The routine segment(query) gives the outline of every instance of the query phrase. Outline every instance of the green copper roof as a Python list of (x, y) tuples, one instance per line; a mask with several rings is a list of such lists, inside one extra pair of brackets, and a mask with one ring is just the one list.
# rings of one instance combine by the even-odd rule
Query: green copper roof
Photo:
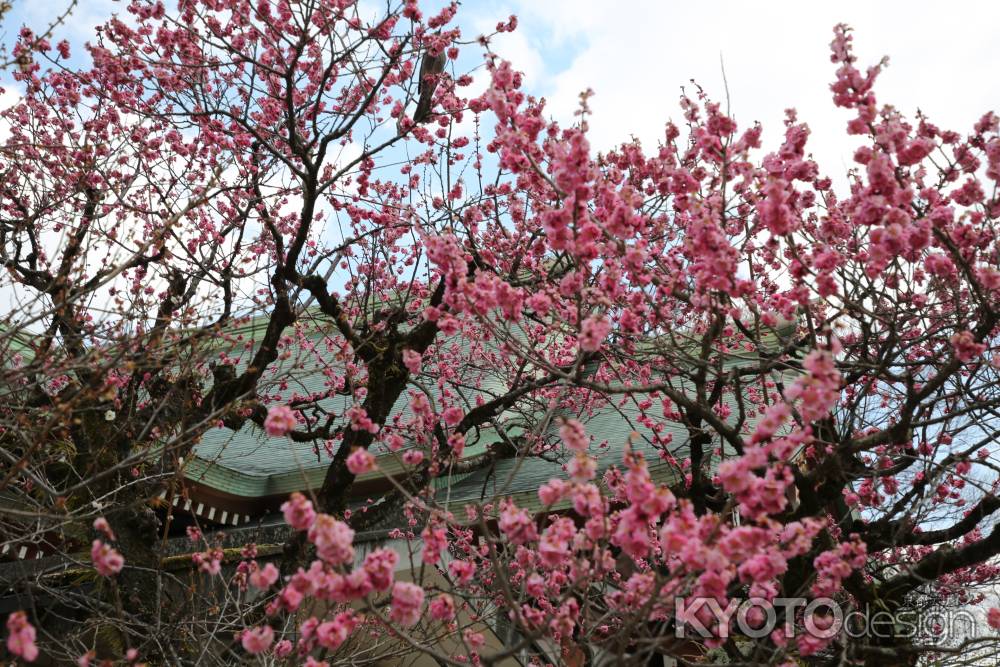
[[(245, 498), (285, 495), (293, 491), (319, 488), (331, 458), (321, 447), (318, 455), (314, 443), (297, 443), (286, 437), (271, 437), (250, 423), (237, 432), (221, 427), (208, 430), (184, 464), (184, 477), (221, 491)], [(593, 438), (591, 452), (599, 459), (598, 476), (613, 465), (621, 464), (626, 441), (633, 432), (633, 449), (642, 452), (659, 482), (676, 482), (682, 473), (674, 464), (666, 462), (651, 441), (654, 430), (673, 438), (667, 449), (679, 461), (688, 457), (687, 432), (683, 425), (663, 418), (655, 398), (652, 409), (646, 411), (647, 424), (636, 404), (649, 396), (633, 394), (615, 396), (590, 415), (573, 415), (582, 421)], [(451, 477), (446, 473), (437, 480), (438, 500), (456, 512), (466, 504), (510, 495), (530, 507), (538, 504), (537, 488), (553, 477), (566, 477), (563, 467), (566, 456), (556, 448), (548, 460), (532, 456), (502, 459), (472, 473)], [(307, 336), (309, 350), (294, 346), (277, 362), (258, 390), (277, 404), (289, 402), (295, 394), (311, 394), (329, 391), (331, 381), (344, 375), (344, 367), (326, 347), (326, 338), (320, 331)], [(472, 354), (465, 342), (444, 340), (441, 345), (464, 345), (461, 357), (469, 360), (443, 386), (462, 397), (468, 407), (506, 392), (505, 380), (480, 358), (490, 350), (488, 345)], [(389, 453), (380, 443), (372, 450), (378, 457), (378, 470), (362, 476), (358, 481), (405, 472), (399, 453)], [(466, 461), (483, 453), (500, 437), (490, 426), (467, 434)], [(533, 407), (525, 405), (502, 414), (499, 420), (514, 437), (530, 426)], [(236, 356), (237, 347), (263, 334), (263, 328), (250, 323), (239, 330), (242, 340), (218, 346)], [(334, 395), (319, 402), (323, 408), (341, 416), (352, 403), (348, 396)], [(727, 355), (723, 365), (725, 369), (757, 362), (757, 354), (739, 351)], [(415, 380), (437, 403), (443, 390), (437, 379), (419, 375)], [(390, 415), (389, 423), (409, 416), (409, 394), (405, 391)], [(545, 437), (553, 442), (558, 439), (558, 420), (551, 421)], [(728, 421), (735, 422), (736, 397), (726, 398), (733, 412)], [(770, 335), (776, 347), (786, 331)]]
[[(184, 468), (185, 477), (227, 493), (250, 498), (283, 494), (320, 486), (331, 457), (320, 443), (298, 443), (287, 437), (271, 437), (254, 424), (249, 423), (236, 432), (223, 427), (209, 429), (195, 446)], [(263, 380), (258, 392), (272, 399), (274, 404), (288, 403), (296, 395), (322, 394), (330, 391), (332, 381), (344, 375), (343, 364), (335, 360), (333, 353), (325, 350), (325, 338), (320, 332), (306, 337), (315, 350), (292, 349), (290, 355), (275, 362), (269, 372), (273, 380)], [(407, 389), (426, 392), (434, 404), (440, 401), (446, 388), (470, 409), (478, 400), (489, 400), (505, 393), (507, 388), (501, 378), (485, 364), (470, 363), (459, 369), (443, 383), (423, 375), (417, 377)], [(372, 451), (378, 456), (378, 471), (362, 476), (360, 481), (373, 477), (404, 472), (400, 452), (392, 453), (378, 443)], [(488, 426), (467, 435), (466, 458), (483, 453), (499, 436)], [(349, 396), (333, 395), (318, 402), (320, 407), (337, 415), (343, 415), (353, 402)], [(412, 415), (409, 405), (410, 395), (404, 392), (390, 414), (388, 424), (398, 420), (404, 424)], [(247, 327), (243, 331), (260, 334), (260, 328)]]
[[(457, 514), (465, 505), (510, 496), (521, 506), (534, 511), (542, 510), (537, 494), (537, 489), (552, 478), (569, 479), (563, 467), (572, 454), (557, 446), (544, 458), (532, 456), (503, 459), (491, 466), (468, 475), (460, 480), (452, 480), (450, 487), (439, 490), (437, 498), (439, 502), (447, 502), (451, 511)], [(631, 440), (632, 450), (643, 455), (654, 478), (658, 483), (673, 484), (683, 475), (677, 466), (662, 459), (661, 448), (653, 444), (653, 430), (640, 420), (641, 413), (634, 400), (619, 406), (608, 404), (589, 415), (575, 415), (585, 426), (592, 439), (590, 454), (597, 459), (597, 480), (611, 467), (622, 465), (627, 443)], [(659, 429), (659, 437), (672, 436), (672, 441), (665, 448), (679, 463), (689, 456), (687, 430), (682, 424), (662, 418), (656, 419), (656, 408), (647, 411), (647, 417), (653, 417), (652, 427)], [(559, 421), (553, 419), (546, 433), (548, 441), (558, 442)], [(718, 464), (718, 457), (708, 450), (710, 470)], [(720, 446), (717, 438), (710, 447)], [(725, 452), (730, 455), (733, 451), (727, 447)], [(643, 395), (635, 396), (640, 402)]]

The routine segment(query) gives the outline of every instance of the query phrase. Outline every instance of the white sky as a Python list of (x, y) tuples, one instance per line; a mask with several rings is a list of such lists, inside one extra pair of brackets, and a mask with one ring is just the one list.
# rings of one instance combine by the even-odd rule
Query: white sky
[(1000, 109), (1000, 41), (1000, 2), (902, 2), (704, 1), (695, 3), (643, 0), (514, 0), (505, 6), (491, 2), (465, 2), (463, 10), (498, 16), (516, 12), (520, 19), (520, 34), (496, 45), (524, 70), (535, 91), (549, 98), (551, 113), (568, 120), (583, 89), (593, 88), (592, 143), (605, 149), (633, 134), (651, 145), (661, 136), (664, 120), (682, 118), (677, 103), (681, 86), (695, 78), (715, 100), (725, 101), (719, 57), (724, 60), (733, 114), (744, 128), (757, 119), (764, 124), (764, 148), (770, 150), (780, 140), (784, 108), (794, 106), (813, 131), (810, 143), (824, 173), (834, 176), (850, 164), (854, 143), (844, 141), (847, 112), (833, 107), (828, 87), (835, 71), (828, 54), (834, 24), (844, 21), (853, 27), (859, 65), (868, 66), (888, 54), (891, 63), (876, 87), (880, 103), (891, 103), (910, 117), (918, 107), (940, 126), (966, 133), (985, 110)]
[[(850, 164), (854, 142), (843, 139), (847, 112), (833, 108), (828, 87), (834, 75), (828, 49), (834, 23), (845, 22), (855, 28), (855, 42), (861, 65), (873, 64), (884, 54), (891, 58), (877, 89), (881, 103), (892, 103), (909, 116), (919, 107), (938, 125), (963, 132), (987, 109), (1000, 109), (1000, 43), (1000, 2), (960, 0), (946, 2), (883, 0), (820, 2), (772, 0), (761, 2), (705, 0), (695, 3), (664, 0), (464, 0), (457, 19), (469, 39), (491, 28), (512, 12), (520, 17), (518, 32), (498, 38), (494, 49), (525, 72), (528, 89), (548, 99), (550, 112), (563, 121), (571, 121), (581, 90), (593, 88), (591, 141), (603, 150), (634, 135), (653, 146), (668, 118), (680, 119), (677, 101), (681, 86), (695, 78), (716, 100), (725, 101), (719, 57), (724, 60), (733, 114), (744, 128), (757, 119), (764, 124), (764, 149), (775, 147), (780, 139), (784, 108), (794, 106), (814, 131), (809, 143), (824, 172), (835, 177)], [(113, 12), (124, 12), (126, 3), (118, 0), (82, 0), (67, 24), (57, 32), (78, 46), (93, 34), (93, 28)], [(17, 0), (3, 30), (8, 42), (22, 22), (41, 27), (66, 7), (66, 0)], [(431, 13), (446, 0), (424, 0), (425, 13)], [(471, 64), (479, 63), (475, 45), (466, 50)]]

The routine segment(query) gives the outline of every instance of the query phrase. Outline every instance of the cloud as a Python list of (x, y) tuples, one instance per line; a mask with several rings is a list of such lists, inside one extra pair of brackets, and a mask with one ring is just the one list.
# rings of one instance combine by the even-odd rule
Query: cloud
[(625, 1), (610, 3), (593, 0), (516, 0), (514, 7), (527, 42), (547, 44), (541, 55), (548, 70), (542, 77), (526, 76), (530, 87), (549, 98), (549, 112), (564, 122), (571, 121), (581, 90), (593, 88), (591, 138), (596, 147), (606, 149), (634, 135), (652, 145), (661, 137), (665, 120), (681, 118), (677, 103), (682, 85), (693, 91), (690, 81), (693, 77), (716, 100), (725, 103), (726, 92), (720, 62), (724, 63), (732, 112), (744, 128), (757, 119), (765, 125), (764, 147), (776, 146), (781, 134), (784, 108), (794, 106), (814, 131), (809, 144), (825, 172), (838, 173), (851, 163), (853, 144), (843, 141), (847, 112), (833, 107), (828, 87), (834, 76), (828, 49), (834, 24), (842, 21), (854, 26), (856, 47), (862, 66), (877, 62), (883, 54), (891, 56), (891, 65), (880, 78), (877, 90), (881, 103), (891, 103), (909, 116), (919, 108), (939, 125), (965, 132), (985, 110), (1000, 108), (1000, 82), (994, 74), (1000, 48), (992, 33), (1000, 20), (1000, 3), (951, 2), (946, 11), (932, 2), (876, 3), (851, 0), (837, 3), (805, 3), (783, 0), (766, 3), (724, 2), (684, 3)]

